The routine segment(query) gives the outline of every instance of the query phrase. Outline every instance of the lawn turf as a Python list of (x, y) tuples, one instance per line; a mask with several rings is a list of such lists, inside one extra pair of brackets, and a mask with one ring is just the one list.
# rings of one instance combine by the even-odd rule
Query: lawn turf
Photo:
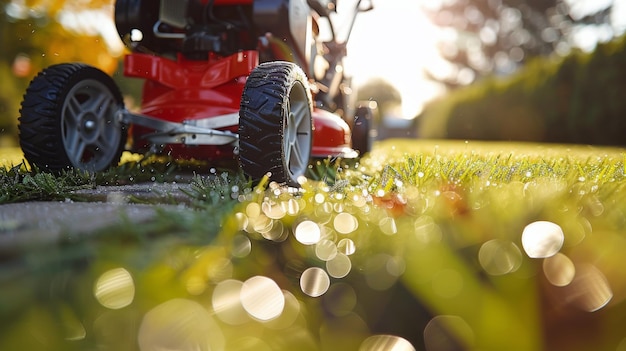
[[(567, 145), (392, 140), (378, 143), (372, 153), (356, 164), (326, 162), (329, 171), (314, 172), (322, 181), (308, 180), (299, 191), (264, 182), (251, 189), (235, 174), (223, 173), (217, 177), (197, 176), (190, 195), (197, 205), (186, 212), (164, 213), (158, 221), (140, 226), (114, 226), (89, 239), (71, 238), (52, 247), (36, 248), (6, 258), (0, 272), (1, 349), (87, 349), (96, 348), (126, 350), (189, 346), (286, 350), (370, 350), (371, 345), (400, 345), (405, 338), (418, 349), (521, 350), (615, 350), (624, 347), (626, 312), (626, 273), (621, 267), (625, 243), (626, 210), (623, 149)], [(13, 227), (0, 226), (7, 236)], [(537, 230), (533, 223), (548, 224)], [(270, 306), (283, 306), (279, 312)]]

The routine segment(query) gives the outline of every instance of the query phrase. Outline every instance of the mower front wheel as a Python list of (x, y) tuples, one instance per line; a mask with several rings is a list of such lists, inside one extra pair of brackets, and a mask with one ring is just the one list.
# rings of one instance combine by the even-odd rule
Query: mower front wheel
[(88, 171), (102, 171), (118, 163), (127, 137), (125, 128), (117, 118), (117, 114), (123, 107), (122, 95), (110, 76), (98, 69), (87, 65), (75, 63), (53, 65), (44, 70), (32, 80), (22, 101), (19, 120), (19, 140), (25, 157), (31, 165), (50, 171), (58, 171), (72, 167)]
[(239, 129), (239, 160), (244, 173), (256, 181), (269, 173), (271, 180), (293, 186), (299, 186), (298, 179), (304, 175), (308, 168), (312, 146), (313, 128), (311, 95), (305, 74), (297, 65), (289, 62), (276, 61), (263, 63), (256, 67), (248, 77), (241, 99)]

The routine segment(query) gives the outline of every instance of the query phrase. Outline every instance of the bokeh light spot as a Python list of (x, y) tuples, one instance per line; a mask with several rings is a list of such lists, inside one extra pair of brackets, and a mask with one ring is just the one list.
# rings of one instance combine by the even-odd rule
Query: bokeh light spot
[(254, 218), (258, 217), (261, 213), (261, 207), (258, 203), (252, 202), (246, 206), (246, 215), (250, 218)]
[(220, 257), (211, 262), (211, 264), (206, 266), (206, 274), (208, 279), (213, 282), (217, 283), (232, 277), (233, 272), (234, 268), (231, 260), (224, 257)]
[(220, 282), (214, 289), (212, 296), (212, 303), (213, 309), (219, 319), (225, 323), (233, 325), (238, 325), (249, 321), (249, 317), (242, 305), (240, 297), (243, 284), (243, 282), (232, 279), (231, 279)]
[(570, 284), (565, 287), (565, 300), (584, 311), (593, 312), (600, 310), (610, 302), (613, 297), (613, 293), (608, 281), (604, 275), (599, 269), (592, 265), (586, 265), (576, 266), (576, 273), (574, 278)]
[(235, 215), (235, 219), (237, 223), (238, 229), (239, 230), (245, 230), (248, 226), (249, 222), (248, 217), (246, 214), (239, 212), (238, 211)]
[(185, 351), (206, 350), (222, 350), (225, 344), (222, 332), (207, 310), (197, 302), (190, 300), (177, 298), (167, 301), (153, 308), (145, 314), (138, 331), (138, 342), (140, 351), (173, 350)]
[(141, 42), (143, 39), (143, 34), (140, 29), (132, 28), (130, 32), (130, 40), (133, 42)]
[(251, 244), (250, 239), (243, 235), (238, 235), (233, 238), (233, 242), (232, 255), (236, 257), (241, 258), (246, 257), (251, 251)]
[(483, 244), (480, 249), (478, 255), (479, 261), (484, 270), (489, 274), (494, 275), (502, 275), (514, 272), (519, 268), (522, 262), (522, 254), (518, 247), (513, 242), (502, 240), (494, 239)]
[(202, 277), (195, 275), (194, 275), (190, 277), (185, 281), (185, 287), (188, 293), (192, 295), (199, 295), (203, 293), (205, 291), (206, 287), (206, 281)]
[(384, 234), (391, 235), (396, 234), (397, 232), (397, 228), (396, 223), (394, 219), (390, 217), (383, 217), (379, 222), (379, 226), (381, 230)]
[(242, 286), (240, 296), (242, 305), (247, 312), (254, 318), (261, 321), (267, 321), (278, 317), (283, 311), (285, 304), (285, 298), (281, 290), (274, 280), (263, 276), (255, 276), (245, 281)]
[(263, 235), (271, 231), (273, 227), (274, 222), (268, 217), (266, 215), (262, 214), (257, 217), (251, 221), (252, 227), (254, 231), (262, 235)]
[(327, 261), (337, 256), (338, 250), (336, 244), (330, 240), (325, 239), (320, 241), (316, 244), (315, 251), (316, 255), (319, 259), (323, 261)]
[(547, 221), (538, 221), (530, 224), (525, 227), (522, 234), (522, 245), (527, 255), (532, 258), (545, 258), (555, 255), (562, 247), (564, 240), (564, 234), (560, 226), (554, 223)]
[(364, 207), (367, 203), (367, 199), (363, 196), (359, 194), (354, 194), (352, 197), (352, 201), (355, 207), (361, 208)]
[(343, 212), (337, 215), (334, 220), (333, 225), (336, 231), (342, 234), (348, 234), (354, 232), (358, 227), (358, 221), (355, 216), (349, 213)]
[(301, 222), (296, 226), (295, 231), (295, 238), (301, 243), (305, 245), (312, 245), (317, 243), (321, 238), (321, 229), (318, 224), (310, 220), (306, 220)]
[(264, 232), (259, 232), (265, 239), (277, 242), (281, 242), (287, 239), (288, 233), (285, 229), (282, 221), (273, 221), (270, 229)]
[(293, 216), (297, 215), (300, 211), (301, 210), (301, 206), (299, 202), (295, 199), (292, 198), (287, 201), (285, 205), (285, 209), (287, 214)]
[(404, 259), (400, 257), (396, 256), (391, 256), (387, 261), (386, 266), (385, 266), (388, 273), (392, 275), (392, 276), (399, 277), (405, 272), (406, 266)]
[(295, 323), (297, 319), (300, 314), (300, 301), (290, 292), (286, 290), (283, 290), (285, 301), (285, 306), (283, 311), (279, 317), (267, 322), (265, 325), (269, 328), (277, 330), (284, 329), (291, 327)]
[(416, 350), (411, 343), (404, 338), (392, 335), (375, 335), (369, 337), (363, 341), (359, 348), (359, 351), (414, 351)]
[(346, 255), (342, 253), (338, 253), (335, 257), (330, 260), (326, 261), (326, 267), (328, 274), (334, 278), (342, 278), (348, 275), (352, 268), (352, 264), (350, 258)]
[(427, 215), (423, 215), (415, 220), (415, 236), (421, 243), (426, 244), (436, 243), (442, 241), (442, 233), (440, 228), (435, 222), (433, 218)]
[(112, 309), (119, 309), (127, 306), (131, 304), (135, 295), (135, 287), (133, 279), (130, 273), (125, 268), (115, 268), (104, 273), (99, 277), (94, 286), (94, 296), (102, 306)]
[(318, 297), (326, 293), (330, 286), (330, 279), (327, 273), (322, 269), (318, 267), (311, 267), (303, 272), (300, 278), (300, 286), (302, 291), (306, 294), (312, 297)]
[(274, 219), (279, 219), (283, 218), (286, 214), (286, 210), (281, 203), (277, 203), (272, 201), (264, 201), (262, 204), (262, 210), (265, 215), (269, 218)]
[[(460, 317), (451, 315), (439, 315), (429, 321), (424, 330), (424, 342), (427, 350), (454, 350), (463, 349), (463, 344), (469, 349), (474, 349), (471, 347), (474, 343), (474, 332), (465, 320)], [(453, 335), (451, 331), (454, 331), (456, 335)]]
[(338, 251), (348, 256), (354, 254), (356, 250), (356, 247), (353, 240), (346, 238), (344, 238), (339, 241), (337, 245)]
[(561, 253), (558, 253), (551, 257), (544, 259), (543, 264), (543, 271), (545, 276), (550, 283), (555, 286), (562, 287), (571, 283), (574, 278), (576, 271), (575, 266), (571, 260), (565, 255)]
[(325, 196), (321, 193), (317, 193), (314, 197), (314, 199), (317, 204), (321, 204), (325, 202), (326, 200)]

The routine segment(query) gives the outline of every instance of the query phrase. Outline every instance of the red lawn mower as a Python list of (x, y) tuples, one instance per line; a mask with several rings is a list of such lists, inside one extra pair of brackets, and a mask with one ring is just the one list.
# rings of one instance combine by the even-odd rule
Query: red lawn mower
[[(178, 158), (213, 161), (228, 159), (237, 160), (244, 173), (256, 181), (269, 172), (272, 180), (294, 186), (305, 173), (312, 158), (355, 158), (371, 149), (370, 124), (371, 112), (367, 106), (350, 107), (350, 79), (344, 75), (343, 65), (347, 39), (340, 41), (335, 33), (336, 0), (119, 0), (115, 6), (115, 21), (120, 36), (132, 53), (124, 58), (124, 75), (144, 79), (141, 106), (137, 113), (126, 110), (120, 91), (111, 77), (96, 68), (78, 63), (59, 64), (45, 69), (34, 78), (27, 90), (22, 103), (19, 120), (20, 144), (29, 163), (42, 169), (56, 171), (72, 167), (89, 171), (101, 171), (117, 164), (124, 149), (139, 153), (162, 153)], [(350, 32), (357, 13), (372, 8), (357, 0), (349, 21)]]

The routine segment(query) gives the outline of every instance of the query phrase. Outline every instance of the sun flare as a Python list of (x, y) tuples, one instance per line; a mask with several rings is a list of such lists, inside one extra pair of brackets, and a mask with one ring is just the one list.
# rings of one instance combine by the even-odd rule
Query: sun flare
[(421, 1), (409, 0), (380, 0), (373, 2), (374, 9), (358, 15), (348, 46), (349, 52), (347, 64), (357, 87), (373, 78), (382, 78), (396, 87), (402, 96), (402, 116), (397, 117), (413, 118), (421, 111), (423, 104), (441, 93), (442, 89), (438, 84), (425, 79), (423, 71), (425, 67), (437, 68), (445, 63), (440, 57), (436, 46), (440, 30), (430, 23), (421, 9)]

